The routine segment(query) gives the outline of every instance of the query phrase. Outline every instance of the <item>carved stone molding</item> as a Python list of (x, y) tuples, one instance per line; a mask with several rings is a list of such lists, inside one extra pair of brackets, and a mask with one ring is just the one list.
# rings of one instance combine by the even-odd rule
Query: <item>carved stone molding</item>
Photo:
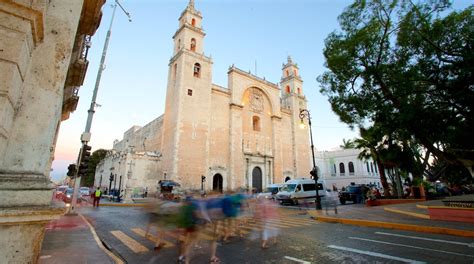
[[(31, 28), (33, 40), (36, 45), (43, 40), (44, 36), (43, 13), (44, 10), (39, 10), (34, 7), (29, 7), (22, 4), (6, 0), (8, 1), (0, 1), (0, 12), (1, 12), (29, 21)], [(37, 8), (42, 5), (36, 5)]]

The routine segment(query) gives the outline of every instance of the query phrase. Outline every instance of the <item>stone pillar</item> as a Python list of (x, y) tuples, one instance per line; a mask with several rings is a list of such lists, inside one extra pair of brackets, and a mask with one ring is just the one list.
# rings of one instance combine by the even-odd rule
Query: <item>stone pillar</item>
[(47, 221), (58, 217), (64, 212), (63, 208), (51, 208), (52, 188), (49, 176), (56, 138), (62, 113), (64, 86), (84, 0), (11, 0), (9, 1), (0, 1), (0, 81), (0, 145), (0, 263), (36, 263), (38, 258), (44, 233), (44, 226)]
[(226, 189), (231, 190), (237, 187), (241, 186), (245, 186), (244, 179), (245, 175), (246, 175), (243, 169), (244, 165), (244, 158), (242, 154), (243, 141), (242, 128), (242, 112), (243, 106), (235, 104), (230, 104), (230, 127), (229, 131), (230, 135), (230, 147), (229, 172), (226, 180), (227, 184)]

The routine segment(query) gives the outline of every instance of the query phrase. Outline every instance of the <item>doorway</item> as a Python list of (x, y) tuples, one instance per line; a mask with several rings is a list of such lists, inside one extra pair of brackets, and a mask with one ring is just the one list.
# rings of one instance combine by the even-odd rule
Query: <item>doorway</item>
[(223, 190), (223, 178), (221, 174), (215, 174), (213, 177), (213, 186), (212, 190), (214, 191), (221, 192), (222, 194)]
[(252, 172), (252, 186), (256, 191), (257, 192), (261, 192), (262, 190), (262, 171), (259, 167), (255, 167)]

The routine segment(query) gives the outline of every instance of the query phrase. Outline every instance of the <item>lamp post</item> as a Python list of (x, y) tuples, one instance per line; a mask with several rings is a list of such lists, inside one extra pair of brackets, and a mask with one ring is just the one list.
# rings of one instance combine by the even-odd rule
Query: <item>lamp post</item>
[(301, 126), (303, 129), (305, 125), (304, 122), (304, 118), (307, 118), (309, 127), (312, 157), (313, 167), (311, 171), (310, 170), (310, 175), (313, 176), (314, 180), (315, 180), (316, 192), (315, 204), (316, 210), (322, 210), (321, 203), (321, 197), (320, 199), (318, 188), (319, 190), (318, 179), (318, 175), (316, 166), (315, 162), (314, 147), (312, 133), (311, 120), (310, 111), (306, 109), (301, 109), (299, 115), (301, 122)]

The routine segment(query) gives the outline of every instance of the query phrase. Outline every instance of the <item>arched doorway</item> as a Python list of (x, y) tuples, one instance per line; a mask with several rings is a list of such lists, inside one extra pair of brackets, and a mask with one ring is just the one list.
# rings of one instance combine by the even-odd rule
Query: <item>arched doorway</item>
[(255, 167), (252, 172), (252, 186), (256, 191), (257, 192), (261, 192), (262, 190), (262, 171), (259, 167)]
[(290, 180), (292, 179), (288, 176), (285, 178), (285, 182), (289, 181)]
[(223, 192), (223, 178), (221, 174), (215, 174), (213, 177), (213, 191)]

